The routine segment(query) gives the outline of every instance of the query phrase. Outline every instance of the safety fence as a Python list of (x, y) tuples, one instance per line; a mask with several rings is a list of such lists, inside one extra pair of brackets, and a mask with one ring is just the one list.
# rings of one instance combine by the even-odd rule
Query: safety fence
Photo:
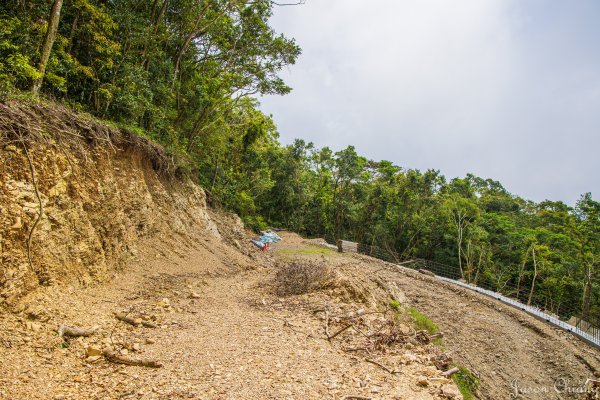
[(581, 304), (558, 303), (549, 296), (542, 293), (536, 293), (535, 289), (520, 282), (514, 282), (514, 277), (500, 270), (497, 275), (484, 274), (469, 270), (466, 274), (467, 265), (461, 273), (459, 267), (428, 260), (411, 257), (405, 257), (391, 249), (386, 249), (373, 245), (340, 240), (330, 243), (335, 244), (340, 252), (353, 252), (366, 255), (396, 264), (401, 268), (406, 268), (414, 270), (427, 270), (438, 278), (444, 281), (467, 288), (498, 300), (528, 313), (539, 319), (573, 333), (590, 344), (600, 348), (600, 316), (594, 315), (581, 316)]

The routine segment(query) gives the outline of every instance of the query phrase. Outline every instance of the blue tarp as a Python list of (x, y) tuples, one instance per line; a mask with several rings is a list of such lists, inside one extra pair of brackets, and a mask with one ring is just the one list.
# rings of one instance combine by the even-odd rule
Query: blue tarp
[(265, 231), (260, 233), (262, 233), (258, 240), (251, 239), (251, 242), (257, 247), (261, 249), (264, 249), (265, 244), (271, 243), (275, 243), (281, 240), (282, 240), (282, 238), (274, 232), (270, 231)]

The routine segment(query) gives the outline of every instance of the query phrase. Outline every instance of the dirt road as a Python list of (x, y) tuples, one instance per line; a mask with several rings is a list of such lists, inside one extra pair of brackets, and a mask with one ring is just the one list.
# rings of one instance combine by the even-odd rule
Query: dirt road
[[(341, 399), (351, 394), (376, 399), (439, 399), (442, 391), (459, 396), (452, 382), (441, 382), (422, 388), (415, 381), (428, 367), (416, 363), (405, 368), (405, 374), (395, 377), (376, 366), (343, 351), (325, 338), (323, 321), (315, 316), (311, 309), (321, 306), (327, 297), (318, 296), (310, 301), (302, 297), (281, 298), (274, 296), (268, 286), (274, 271), (272, 256), (259, 253), (250, 258), (214, 239), (199, 237), (197, 242), (155, 241), (128, 268), (106, 284), (86, 289), (55, 286), (32, 299), (20, 315), (2, 314), (0, 320), (0, 399), (166, 399), (184, 398), (205, 399)], [(163, 364), (162, 368), (155, 369), (115, 364), (97, 357), (86, 358), (86, 350), (90, 348), (114, 347), (126, 356), (154, 360)], [(99, 330), (91, 337), (64, 341), (55, 334), (59, 324), (82, 327), (99, 326)], [(151, 318), (160, 328), (135, 327), (114, 319), (114, 311)], [(354, 305), (332, 304), (333, 311)]]
[[(396, 364), (401, 373), (391, 374), (360, 356), (343, 350), (342, 342), (353, 334), (347, 331), (331, 342), (324, 335), (324, 320), (313, 311), (322, 306), (341, 314), (363, 307), (374, 308), (386, 293), (382, 287), (397, 286), (397, 294), (429, 316), (446, 333), (444, 347), (458, 361), (481, 377), (480, 397), (484, 399), (509, 399), (511, 390), (509, 383), (516, 378), (520, 387), (546, 387), (562, 376), (578, 385), (600, 367), (599, 355), (577, 340), (495, 302), (452, 287), (416, 273), (399, 273), (385, 263), (361, 257), (316, 251), (313, 245), (291, 234), (269, 254), (253, 253), (250, 257), (216, 239), (199, 236), (194, 240), (163, 240), (149, 243), (136, 260), (106, 284), (88, 288), (53, 286), (27, 300), (21, 314), (0, 314), (0, 398), (13, 399), (340, 399), (349, 397), (378, 399), (424, 399), (461, 398), (452, 382), (438, 378), (425, 349), (410, 347), (400, 356), (408, 359)], [(276, 297), (269, 286), (275, 272), (274, 259), (292, 256), (322, 258), (342, 274), (345, 284), (327, 291), (303, 296)], [(86, 349), (111, 346), (127, 356), (156, 360), (164, 365), (157, 369), (119, 365), (94, 356), (86, 358)], [(81, 327), (99, 326), (95, 336), (64, 341), (56, 335), (56, 326), (62, 323)], [(114, 319), (114, 311), (155, 320), (158, 328), (135, 327)], [(525, 399), (573, 398), (552, 393), (522, 395)]]

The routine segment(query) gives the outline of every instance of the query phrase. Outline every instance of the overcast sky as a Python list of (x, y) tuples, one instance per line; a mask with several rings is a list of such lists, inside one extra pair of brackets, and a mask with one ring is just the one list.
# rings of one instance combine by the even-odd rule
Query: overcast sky
[(303, 6), (276, 7), (271, 23), (277, 31), (296, 39), (303, 50), (297, 64), (282, 72), (282, 76), (294, 89), (288, 96), (269, 96), (261, 99), (263, 111), (274, 116), (284, 145), (300, 138), (337, 150), (353, 144), (360, 154), (375, 160), (387, 159), (404, 168), (438, 169), (449, 178), (471, 173), (500, 181), (511, 192), (533, 200), (554, 199), (573, 204), (582, 192), (591, 191), (598, 201), (600, 192), (600, 1), (516, 0), (307, 0)]

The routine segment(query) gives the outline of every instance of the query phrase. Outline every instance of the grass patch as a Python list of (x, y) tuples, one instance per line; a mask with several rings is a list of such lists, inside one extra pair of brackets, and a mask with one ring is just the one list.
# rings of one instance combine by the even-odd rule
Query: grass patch
[[(440, 330), (438, 326), (431, 320), (425, 315), (413, 307), (406, 307), (406, 311), (411, 315), (414, 321), (413, 328), (418, 331), (421, 330), (425, 330), (431, 335), (438, 333)], [(439, 347), (443, 348), (443, 343), (442, 338), (437, 338), (432, 341), (432, 343)]]
[(479, 379), (473, 375), (473, 373), (466, 368), (462, 367), (459, 367), (459, 372), (458, 372), (452, 376), (460, 391), (463, 396), (464, 400), (471, 400), (475, 398), (475, 393), (479, 386)]
[(278, 254), (286, 256), (299, 255), (299, 254), (306, 255), (326, 255), (330, 254), (335, 253), (335, 251), (324, 247), (312, 246), (311, 247), (298, 249), (287, 248), (283, 249), (277, 251), (277, 255)]
[(426, 316), (413, 307), (407, 307), (406, 309), (413, 318), (415, 320), (414, 324), (414, 328), (418, 331), (419, 330), (426, 330), (430, 334), (434, 334), (439, 332), (440, 330), (438, 326)]

